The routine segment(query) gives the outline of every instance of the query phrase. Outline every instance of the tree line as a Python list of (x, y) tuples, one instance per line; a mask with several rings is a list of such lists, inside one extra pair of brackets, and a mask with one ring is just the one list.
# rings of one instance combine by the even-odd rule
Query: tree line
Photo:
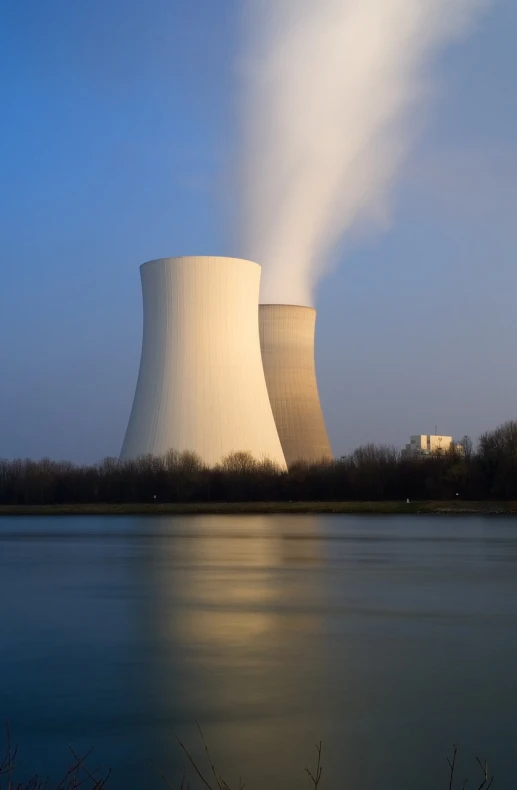
[(421, 457), (408, 457), (394, 447), (368, 444), (334, 461), (315, 464), (298, 463), (285, 473), (268, 460), (257, 461), (247, 452), (234, 453), (212, 468), (206, 467), (194, 453), (169, 451), (164, 457), (145, 456), (135, 460), (122, 461), (110, 457), (93, 466), (48, 460), (0, 460), (0, 505), (48, 505), (57, 504), (173, 502), (295, 501), (428, 500), (451, 500), (457, 497), (466, 500), (517, 500), (517, 421), (510, 421), (482, 435), (475, 449), (467, 436), (461, 442), (463, 450), (453, 447), (449, 451)]

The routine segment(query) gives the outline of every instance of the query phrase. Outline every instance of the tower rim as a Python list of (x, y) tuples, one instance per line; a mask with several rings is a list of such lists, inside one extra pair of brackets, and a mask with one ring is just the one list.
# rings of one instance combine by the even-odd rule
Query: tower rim
[(170, 262), (190, 261), (207, 262), (212, 260), (221, 261), (232, 261), (242, 263), (251, 264), (261, 269), (261, 265), (254, 261), (247, 259), (234, 256), (228, 256), (220, 255), (216, 256), (206, 255), (183, 255), (181, 256), (169, 256), (154, 258), (144, 262), (139, 266), (140, 270), (150, 265), (154, 264)]
[(271, 307), (293, 308), (300, 310), (308, 310), (315, 313), (318, 311), (313, 306), (305, 305), (284, 303), (268, 302), (262, 303), (261, 301), (259, 304), (259, 309)]

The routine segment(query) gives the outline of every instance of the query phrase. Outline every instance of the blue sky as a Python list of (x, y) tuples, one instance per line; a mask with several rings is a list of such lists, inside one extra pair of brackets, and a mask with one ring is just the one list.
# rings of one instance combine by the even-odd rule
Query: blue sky
[[(0, 9), (0, 165), (0, 457), (54, 457), (88, 462), (119, 453), (134, 392), (141, 344), (141, 301), (138, 265), (154, 257), (187, 254), (235, 254), (227, 214), (232, 198), (231, 169), (236, 123), (236, 66), (240, 3), (235, 0), (147, 0), (91, 0), (87, 3), (52, 0), (3, 0)], [(317, 293), (317, 364), (320, 392), (333, 449), (338, 455), (368, 441), (404, 444), (411, 433), (430, 432), (473, 436), (517, 414), (516, 310), (517, 94), (515, 90), (517, 2), (500, 0), (487, 11), (469, 36), (449, 47), (438, 64), (437, 88), (426, 129), (399, 179), (389, 228), (371, 237), (344, 241), (336, 268), (322, 280)]]

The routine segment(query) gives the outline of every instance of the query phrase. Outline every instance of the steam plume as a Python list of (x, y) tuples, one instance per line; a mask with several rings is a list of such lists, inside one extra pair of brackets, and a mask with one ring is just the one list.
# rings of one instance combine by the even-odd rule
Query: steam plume
[(310, 305), (315, 284), (329, 262), (329, 255), (339, 239), (359, 223), (385, 221), (390, 184), (410, 144), (422, 97), (426, 97), (433, 57), (448, 40), (464, 31), (486, 0), (247, 0), (244, 43), (242, 179), (240, 239), (244, 254), (262, 264), (262, 301)]

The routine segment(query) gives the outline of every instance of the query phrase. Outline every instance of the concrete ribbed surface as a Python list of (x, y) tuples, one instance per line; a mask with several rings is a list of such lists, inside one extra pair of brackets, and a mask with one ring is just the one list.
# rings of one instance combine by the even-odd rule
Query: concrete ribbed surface
[(297, 461), (315, 462), (332, 458), (332, 452), (324, 422), (319, 399), (315, 369), (314, 346), (316, 311), (312, 308), (300, 306), (267, 304), (259, 306), (259, 327), (263, 366), (271, 405), (287, 465), (291, 466)]
[(257, 316), (261, 268), (256, 263), (240, 259), (213, 257), (184, 257), (154, 260), (141, 266), (144, 318), (141, 362), (133, 406), (121, 455), (122, 460), (147, 454), (162, 455), (170, 450), (195, 452), (207, 465), (214, 465), (231, 452), (248, 451), (257, 459), (268, 458), (285, 469), (285, 463), (268, 396), (262, 364)]

